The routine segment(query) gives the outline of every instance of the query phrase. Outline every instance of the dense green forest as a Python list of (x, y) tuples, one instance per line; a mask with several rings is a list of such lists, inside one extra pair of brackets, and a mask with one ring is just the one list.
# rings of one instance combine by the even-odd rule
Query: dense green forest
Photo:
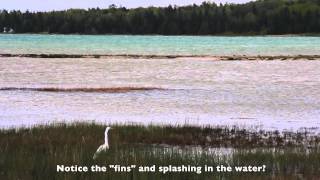
[(0, 11), (0, 28), (8, 27), (14, 29), (16, 33), (62, 33), (67, 34), (71, 33), (90, 34), (151, 34), (174, 35), (200, 35), (223, 34), (287, 34), (310, 33), (320, 33), (320, 0), (260, 0), (244, 4), (217, 4), (209, 2), (205, 2), (200, 5), (193, 5), (181, 7), (172, 6), (164, 7), (155, 7), (128, 9), (121, 7), (111, 6), (106, 9), (98, 9), (100, 8), (86, 10), (76, 9), (72, 9), (64, 11), (40, 12)]

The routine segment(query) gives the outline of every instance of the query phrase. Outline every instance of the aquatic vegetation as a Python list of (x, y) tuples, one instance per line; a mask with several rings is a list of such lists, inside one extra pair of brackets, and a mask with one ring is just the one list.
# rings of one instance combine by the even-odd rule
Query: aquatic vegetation
[(159, 90), (163, 90), (165, 89), (154, 87), (122, 87), (98, 88), (58, 88), (54, 87), (50, 88), (51, 87), (43, 88), (26, 88), (18, 87), (20, 88), (14, 87), (2, 87), (4, 88), (0, 88), (0, 91), (29, 91), (48, 92), (63, 92), (68, 93), (77, 92), (96, 93), (124, 93), (134, 91), (144, 91)]
[(116, 131), (110, 136), (120, 139), (122, 143), (134, 143), (157, 144), (164, 144), (185, 146), (186, 145), (193, 145), (215, 147), (251, 148), (262, 147), (318, 147), (320, 142), (320, 136), (313, 134), (306, 129), (298, 132), (293, 132), (283, 131), (285, 132), (260, 130), (256, 131), (252, 129), (246, 129), (235, 126), (229, 127), (225, 126), (217, 127), (204, 127), (182, 126), (146, 126), (139, 126), (115, 126)]
[[(85, 179), (89, 178), (96, 179), (164, 179), (196, 179), (229, 178), (246, 179), (250, 178), (259, 179), (264, 179), (268, 177), (287, 179), (296, 177), (313, 178), (320, 176), (320, 154), (318, 146), (319, 136), (305, 132), (273, 132), (245, 130), (237, 127), (207, 127), (203, 128), (183, 126), (179, 127), (167, 126), (163, 127), (157, 126), (115, 125), (110, 133), (110, 149), (96, 160), (92, 160), (92, 155), (98, 146), (103, 143), (105, 126), (92, 124), (58, 124), (31, 128), (0, 130), (0, 179), (52, 179), (56, 178), (69, 179)], [(121, 173), (110, 171), (102, 173), (89, 172), (85, 173), (57, 173), (56, 166), (61, 165), (72, 166), (70, 165), (88, 166), (95, 165), (106, 166), (112, 164), (146, 166), (154, 165), (158, 166), (179, 165), (202, 166), (209, 165), (213, 166), (220, 165), (241, 166), (254, 165), (258, 166), (266, 165), (266, 172), (254, 173), (238, 173), (234, 172), (224, 173), (211, 172), (195, 173), (141, 173), (136, 170)], [(214, 147), (228, 147), (226, 148), (212, 148)]]

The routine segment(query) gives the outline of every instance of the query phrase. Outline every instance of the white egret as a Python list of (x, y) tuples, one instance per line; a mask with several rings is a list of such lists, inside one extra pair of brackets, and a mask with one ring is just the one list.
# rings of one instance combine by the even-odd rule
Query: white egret
[(105, 135), (105, 139), (104, 144), (100, 145), (96, 152), (95, 153), (93, 157), (93, 159), (96, 159), (100, 153), (108, 151), (106, 150), (109, 149), (108, 136), (108, 132), (111, 128), (112, 127), (107, 127), (104, 134)]

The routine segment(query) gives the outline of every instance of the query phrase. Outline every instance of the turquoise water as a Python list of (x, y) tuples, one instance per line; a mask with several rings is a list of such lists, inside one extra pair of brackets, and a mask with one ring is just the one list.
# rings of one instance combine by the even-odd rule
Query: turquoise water
[(241, 37), (213, 36), (141, 36), (119, 35), (41, 35), (19, 34), (0, 34), (0, 53), (20, 54), (21, 53), (29, 53), (68, 54), (110, 54), (108, 55), (121, 54), (150, 55), (301, 55), (318, 55), (320, 51), (320, 37), (292, 36), (245, 36)]

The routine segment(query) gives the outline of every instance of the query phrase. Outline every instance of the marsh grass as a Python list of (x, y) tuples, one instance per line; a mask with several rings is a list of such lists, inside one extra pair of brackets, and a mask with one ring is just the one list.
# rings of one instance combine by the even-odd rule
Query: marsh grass
[[(75, 124), (71, 125), (59, 124), (60, 125), (41, 126), (33, 128), (12, 129), (0, 131), (0, 179), (225, 179), (267, 179), (271, 178), (278, 179), (308, 178), (310, 179), (320, 177), (320, 166), (319, 137), (305, 132), (294, 133), (290, 132), (283, 133), (260, 131), (256, 132), (233, 127), (200, 128), (196, 127), (146, 126), (131, 125), (125, 126), (115, 125), (109, 134), (110, 149), (95, 160), (92, 157), (98, 146), (103, 143), (105, 126), (92, 124)], [(159, 166), (170, 165), (190, 165), (199, 166), (210, 165), (214, 166), (222, 164), (231, 166), (266, 165), (266, 172), (256, 173), (204, 173), (200, 174), (192, 173), (171, 173), (167, 174), (155, 173), (143, 173), (135, 171), (124, 173), (117, 173), (110, 171), (103, 173), (56, 173), (56, 165), (70, 165), (88, 166), (95, 165), (106, 166), (110, 164), (128, 165), (132, 164), (146, 166), (155, 165)], [(221, 148), (222, 153), (210, 152), (209, 148)], [(231, 153), (224, 153), (223, 147), (231, 148)]]

